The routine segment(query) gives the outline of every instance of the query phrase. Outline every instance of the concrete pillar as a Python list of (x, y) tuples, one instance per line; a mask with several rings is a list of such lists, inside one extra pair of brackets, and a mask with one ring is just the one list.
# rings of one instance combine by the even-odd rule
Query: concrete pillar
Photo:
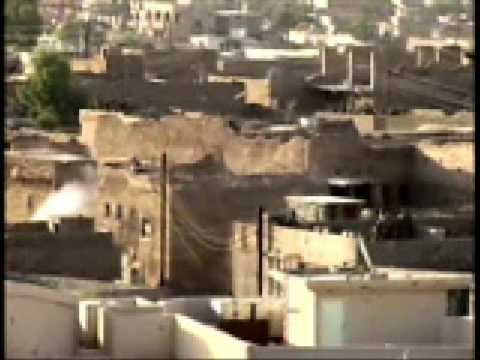
[(262, 244), (262, 249), (258, 249), (261, 251), (261, 255), (263, 259), (262, 264), (262, 292), (261, 296), (264, 297), (268, 296), (268, 254), (272, 245), (270, 236), (269, 217), (268, 213), (264, 212), (261, 217), (262, 224), (262, 233), (261, 235), (263, 239)]
[(421, 67), (422, 65), (422, 49), (421, 47), (417, 47), (417, 67)]
[(435, 61), (437, 64), (440, 63), (440, 52), (441, 48), (440, 47), (436, 47), (434, 48), (435, 50)]
[(321, 75), (324, 76), (326, 75), (326, 47), (324, 46), (321, 51)]
[(348, 79), (348, 83), (350, 87), (353, 87), (353, 51), (350, 49), (348, 53), (347, 72)]
[(374, 53), (372, 50), (370, 53), (370, 90), (374, 91), (375, 79), (375, 58)]
[(460, 64), (465, 66), (469, 64), (469, 60), (466, 55), (466, 51), (464, 49), (460, 48)]

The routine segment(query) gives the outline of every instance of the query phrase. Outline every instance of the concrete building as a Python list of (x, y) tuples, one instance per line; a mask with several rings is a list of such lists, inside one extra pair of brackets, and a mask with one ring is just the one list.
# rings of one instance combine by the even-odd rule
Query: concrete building
[[(276, 272), (283, 271), (313, 273), (330, 269), (386, 266), (458, 271), (472, 271), (473, 267), (471, 252), (473, 228), (472, 220), (468, 215), (462, 221), (462, 216), (457, 214), (451, 223), (446, 217), (438, 222), (433, 215), (425, 216), (412, 209), (406, 214), (395, 215), (375, 214), (375, 209), (384, 208), (381, 189), (375, 184), (364, 180), (331, 178), (329, 182), (331, 193), (344, 195), (350, 193), (353, 198), (334, 196), (285, 196), (286, 208), (269, 214), (262, 209), (256, 222), (234, 221), (232, 240), (232, 291), (235, 296), (252, 296), (257, 294), (282, 296), (286, 288), (283, 278), (276, 276)], [(470, 228), (467, 236), (456, 232), (461, 228)], [(443, 232), (443, 236), (434, 236), (433, 229)]]
[(114, 1), (110, 0), (87, 0), (82, 2), (82, 12), (78, 15), (84, 20), (106, 25), (109, 29), (118, 30), (125, 29), (128, 23), (129, 17), (129, 0)]
[(188, 38), (192, 30), (194, 23), (194, 15), (198, 14), (202, 20), (208, 12), (204, 13), (195, 4), (183, 4), (174, 0), (130, 0), (130, 17), (129, 26), (134, 29), (140, 34), (146, 35), (150, 38), (157, 42), (162, 40), (171, 46), (175, 42), (185, 42)]
[(286, 341), (290, 344), (298, 346), (337, 346), (385, 344), (410, 344), (418, 346), (422, 344), (448, 344), (450, 339), (442, 337), (461, 316), (465, 324), (464, 343), (473, 342), (473, 329), (466, 325), (473, 320), (468, 309), (469, 288), (472, 282), (472, 274), (439, 273), (397, 270), (367, 274), (360, 274), (287, 275), (287, 294), (289, 311), (286, 316), (287, 330)]
[[(457, 65), (469, 65), (469, 59), (465, 54), (473, 49), (473, 44), (472, 39), (465, 38), (461, 39), (455, 38), (433, 39), (414, 37), (410, 37), (407, 41), (406, 49), (410, 52), (415, 52), (417, 59), (417, 66), (420, 67), (431, 62), (439, 64), (447, 59)], [(433, 58), (428, 56), (428, 51), (433, 52)], [(457, 59), (448, 59), (449, 56)]]
[[(81, 155), (70, 154), (41, 151), (35, 150), (25, 151), (11, 150), (6, 153), (6, 159), (5, 170), (6, 174), (5, 183), (6, 200), (5, 204), (6, 222), (20, 222), (30, 220), (45, 208), (47, 199), (56, 193), (71, 189), (65, 186), (73, 183), (78, 184), (89, 184), (94, 176), (95, 162)], [(69, 204), (68, 210), (78, 215), (77, 211), (88, 211), (88, 209), (76, 209), (76, 204)]]
[[(37, 222), (7, 223), (4, 237), (5, 247), (5, 271), (20, 274), (46, 274), (62, 276), (70, 276), (89, 279), (114, 280), (121, 278), (120, 251), (113, 241), (112, 233), (100, 233), (94, 231), (94, 219), (83, 217), (63, 217), (57, 218), (53, 217), (50, 221)], [(86, 261), (89, 266), (84, 266)]]
[[(289, 292), (285, 294), (286, 300), (251, 298), (242, 299), (199, 297), (162, 299), (154, 301), (139, 297), (79, 299), (64, 291), (44, 289), (38, 286), (9, 281), (6, 285), (7, 318), (6, 330), (7, 357), (12, 358), (27, 357), (31, 358), (54, 357), (75, 358), (234, 358), (238, 359), (289, 358), (399, 358), (414, 359), (419, 357), (473, 359), (473, 334), (471, 328), (474, 318), (465, 305), (465, 298), (472, 283), (471, 275), (454, 273), (444, 274), (397, 270), (375, 275), (365, 274), (338, 274), (307, 276), (288, 274)], [(52, 327), (59, 333), (55, 338), (45, 336), (45, 328)], [(43, 311), (31, 313), (31, 309), (39, 306)]]

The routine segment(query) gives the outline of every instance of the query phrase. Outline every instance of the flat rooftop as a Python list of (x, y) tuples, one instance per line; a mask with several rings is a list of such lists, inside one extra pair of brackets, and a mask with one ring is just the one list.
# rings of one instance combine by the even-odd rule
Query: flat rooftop
[(370, 288), (424, 288), (447, 289), (460, 289), (471, 288), (474, 284), (474, 274), (467, 272), (446, 272), (410, 269), (388, 268), (380, 268), (373, 272), (347, 273), (313, 274), (295, 274), (290, 276), (301, 278), (307, 282), (309, 287), (314, 289), (335, 288), (359, 288), (363, 289)]
[(370, 184), (374, 181), (373, 180), (369, 178), (353, 177), (337, 177), (333, 178), (329, 178), (328, 180), (328, 184), (331, 185), (340, 186), (357, 185), (361, 185)]
[(313, 204), (317, 205), (338, 204), (362, 204), (365, 202), (364, 200), (345, 197), (324, 195), (319, 195), (317, 196), (285, 196), (285, 200), (289, 203), (300, 204)]
[(16, 150), (11, 150), (4, 152), (8, 156), (16, 156), (28, 159), (37, 160), (51, 161), (62, 162), (68, 162), (95, 161), (87, 157), (78, 154), (66, 153), (59, 153), (52, 151), (49, 149), (37, 149), (33, 150), (24, 150), (20, 151)]

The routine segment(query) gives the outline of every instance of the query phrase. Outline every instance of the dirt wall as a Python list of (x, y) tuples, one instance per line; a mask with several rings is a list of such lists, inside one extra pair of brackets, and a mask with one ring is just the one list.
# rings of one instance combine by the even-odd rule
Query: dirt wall
[(50, 274), (102, 280), (111, 280), (120, 278), (120, 254), (117, 248), (113, 246), (111, 234), (75, 234), (71, 233), (63, 235), (48, 233), (16, 233), (5, 236), (5, 269), (12, 272), (34, 274)]

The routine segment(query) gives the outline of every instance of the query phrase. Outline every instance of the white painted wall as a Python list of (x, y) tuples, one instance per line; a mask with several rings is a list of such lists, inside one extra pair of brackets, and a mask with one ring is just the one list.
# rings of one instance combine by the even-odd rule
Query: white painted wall
[(426, 344), (441, 343), (441, 335), (440, 331), (447, 306), (447, 298), (445, 290), (358, 290), (357, 292), (317, 293), (317, 345), (322, 346), (393, 343), (391, 344)]
[(204, 324), (183, 315), (175, 315), (174, 349), (175, 359), (190, 359), (194, 358), (211, 359), (248, 359), (248, 349), (252, 344), (238, 339), (212, 326)]
[(308, 290), (304, 279), (289, 277), (286, 282), (287, 304), (285, 324), (285, 339), (288, 344), (298, 346), (316, 346), (316, 319), (315, 315), (316, 309), (316, 298), (314, 293)]
[(291, 58), (316, 58), (320, 56), (320, 50), (317, 48), (291, 49), (276, 49), (254, 48), (244, 48), (244, 56), (248, 59), (257, 59), (259, 60), (264, 59)]
[(149, 308), (117, 308), (113, 307), (105, 311), (105, 329), (110, 334), (105, 334), (105, 349), (108, 356), (114, 359), (167, 359), (173, 356), (172, 352), (173, 320), (173, 316), (162, 314), (161, 309)]
[(474, 341), (475, 318), (472, 316), (445, 316), (442, 322), (441, 333), (441, 337), (442, 343), (447, 344), (466, 344), (473, 345)]
[(249, 349), (251, 359), (473, 359), (473, 348), (464, 347), (413, 346), (404, 346), (387, 348), (383, 347), (354, 347), (330, 348), (316, 348), (294, 347), (280, 346), (262, 347), (256, 346)]
[(198, 35), (191, 35), (190, 38), (190, 44), (197, 48), (203, 48), (207, 49), (220, 50), (221, 46), (221, 44), (225, 42), (225, 38), (224, 37), (207, 34), (202, 34)]
[(14, 283), (6, 281), (5, 307), (4, 338), (6, 345), (6, 358), (60, 358), (71, 357), (77, 351), (78, 338), (77, 309), (73, 298), (60, 292), (32, 285)]

